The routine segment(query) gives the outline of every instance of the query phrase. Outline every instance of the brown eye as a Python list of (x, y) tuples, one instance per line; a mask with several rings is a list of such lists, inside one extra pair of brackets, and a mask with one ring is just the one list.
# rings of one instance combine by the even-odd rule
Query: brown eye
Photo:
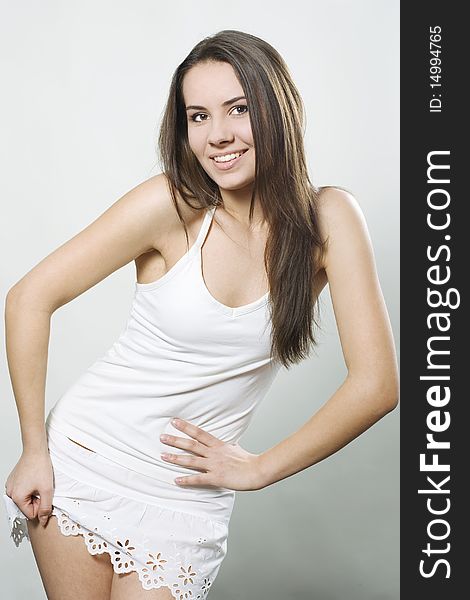
[(191, 121), (196, 122), (202, 122), (196, 120), (196, 117), (200, 116), (204, 116), (204, 113), (194, 113), (190, 118)]
[(238, 109), (240, 108), (245, 109), (247, 110), (241, 113), (238, 113), (240, 116), (246, 114), (247, 111), (248, 113), (248, 107), (245, 105), (238, 105), (234, 107), (234, 109)]

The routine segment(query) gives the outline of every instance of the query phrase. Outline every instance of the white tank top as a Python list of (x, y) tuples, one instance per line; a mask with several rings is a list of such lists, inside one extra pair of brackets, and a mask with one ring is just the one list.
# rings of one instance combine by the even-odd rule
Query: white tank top
[(162, 461), (160, 453), (188, 454), (185, 450), (163, 444), (158, 437), (163, 433), (184, 437), (190, 437), (171, 425), (172, 417), (179, 417), (202, 428), (223, 441), (233, 443), (238, 442), (278, 372), (281, 363), (270, 359), (271, 323), (269, 312), (269, 292), (254, 302), (236, 308), (228, 307), (214, 298), (205, 284), (202, 273), (201, 249), (212, 221), (216, 207), (209, 207), (206, 212), (197, 240), (169, 271), (152, 283), (135, 283), (135, 292), (126, 327), (109, 350), (86, 370), (59, 399), (48, 415), (46, 424), (116, 463), (142, 474), (172, 483), (177, 476), (198, 473), (192, 469)]

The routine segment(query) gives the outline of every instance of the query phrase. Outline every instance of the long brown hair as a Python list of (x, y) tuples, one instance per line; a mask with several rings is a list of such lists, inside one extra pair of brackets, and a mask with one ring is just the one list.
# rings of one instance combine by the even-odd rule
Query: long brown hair
[[(326, 241), (321, 239), (317, 217), (317, 204), (320, 190), (311, 183), (308, 175), (303, 142), (304, 128), (304, 105), (283, 58), (271, 45), (256, 36), (236, 30), (223, 30), (200, 41), (177, 68), (173, 76), (158, 138), (158, 148), (162, 169), (168, 179), (172, 198), (188, 239), (186, 226), (178, 208), (176, 190), (188, 205), (194, 207), (189, 200), (196, 200), (197, 208), (220, 204), (222, 200), (218, 186), (206, 173), (190, 149), (187, 132), (187, 121), (182, 87), (184, 75), (198, 63), (213, 61), (229, 63), (233, 68), (246, 95), (255, 150), (262, 147), (263, 152), (256, 152), (255, 178), (251, 200), (249, 218), (251, 222), (256, 196), (259, 200), (269, 231), (264, 257), (264, 263), (269, 283), (272, 330), (271, 358), (280, 361), (286, 368), (308, 356), (312, 346), (317, 344), (313, 331), (313, 324), (318, 327), (319, 304), (314, 295), (313, 281)], [(320, 249), (320, 257), (315, 256), (315, 248)]]

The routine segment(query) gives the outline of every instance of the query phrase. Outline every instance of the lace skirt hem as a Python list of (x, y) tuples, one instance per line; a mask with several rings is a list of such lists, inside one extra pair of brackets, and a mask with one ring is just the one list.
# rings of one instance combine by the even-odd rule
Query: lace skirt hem
[[(144, 590), (167, 586), (176, 600), (204, 600), (218, 573), (227, 551), (229, 503), (226, 522), (212, 517), (206, 495), (198, 495), (152, 480), (150, 490), (143, 486), (148, 482), (62, 437), (56, 437), (50, 453), (54, 471), (54, 489), (52, 501), (52, 512), (63, 535), (82, 535), (90, 554), (108, 553), (115, 573), (136, 572)], [(3, 494), (12, 538), (17, 548), (25, 538), (29, 540), (27, 522), (28, 518), (10, 497)], [(216, 504), (214, 509), (220, 514)]]
[[(144, 590), (168, 587), (175, 600), (201, 600), (205, 599), (217, 575), (221, 563), (209, 574), (206, 566), (202, 564), (203, 570), (198, 565), (200, 561), (193, 556), (193, 561), (188, 555), (185, 559), (175, 544), (172, 551), (158, 552), (151, 544), (143, 542), (140, 548), (132, 545), (134, 542), (124, 536), (114, 535), (108, 530), (96, 526), (91, 529), (84, 526), (61, 509), (54, 506), (52, 511), (60, 531), (65, 536), (82, 535), (88, 551), (92, 555), (108, 553), (115, 573), (136, 572)], [(16, 546), (20, 545), (23, 539), (29, 540), (27, 525), (28, 519), (8, 496), (4, 495), (4, 500), (7, 507), (11, 529), (11, 536)], [(203, 544), (203, 537), (198, 541)]]

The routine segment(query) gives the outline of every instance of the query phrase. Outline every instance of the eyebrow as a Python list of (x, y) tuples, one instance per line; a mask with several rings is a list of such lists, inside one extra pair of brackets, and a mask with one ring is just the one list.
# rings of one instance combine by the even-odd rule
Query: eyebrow
[[(244, 96), (237, 96), (222, 103), (222, 106), (227, 106), (237, 101), (242, 99), (246, 99), (246, 97)], [(190, 105), (186, 107), (186, 111), (192, 109), (203, 110), (207, 110), (204, 106), (196, 105)]]

